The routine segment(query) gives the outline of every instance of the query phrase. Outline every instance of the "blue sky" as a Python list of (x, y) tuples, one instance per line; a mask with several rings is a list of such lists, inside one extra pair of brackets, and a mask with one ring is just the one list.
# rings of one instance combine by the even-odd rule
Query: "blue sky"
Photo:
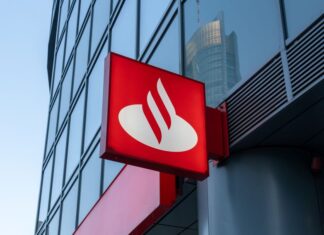
[(12, 235), (18, 235), (33, 234), (35, 223), (41, 171), (41, 167), (46, 129), (48, 102), (49, 96), (46, 67), (47, 59), (47, 48), (52, 4), (52, 0), (0, 0), (0, 129), (0, 222), (1, 234)]

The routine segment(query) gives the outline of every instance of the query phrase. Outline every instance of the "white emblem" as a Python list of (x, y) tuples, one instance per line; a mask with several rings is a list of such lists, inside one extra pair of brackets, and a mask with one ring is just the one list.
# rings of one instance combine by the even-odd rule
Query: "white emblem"
[[(157, 80), (157, 93), (159, 97), (156, 97), (164, 107), (158, 107), (157, 103), (152, 95), (151, 91), (148, 92), (146, 100), (146, 104), (136, 104), (127, 106), (121, 109), (118, 116), (119, 121), (123, 129), (132, 137), (143, 144), (151, 147), (157, 149), (172, 152), (183, 152), (192, 149), (197, 143), (198, 137), (193, 127), (184, 119), (177, 115), (176, 111), (160, 79)], [(145, 105), (146, 106), (151, 118), (149, 118), (147, 112), (145, 114)], [(160, 111), (164, 109), (164, 113)]]

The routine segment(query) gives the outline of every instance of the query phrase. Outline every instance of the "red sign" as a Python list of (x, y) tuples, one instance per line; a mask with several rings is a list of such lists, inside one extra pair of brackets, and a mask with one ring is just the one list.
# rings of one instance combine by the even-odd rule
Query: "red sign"
[(159, 218), (172, 206), (176, 199), (176, 189), (175, 176), (133, 166), (127, 165), (98, 201), (76, 230), (73, 235), (86, 235), (93, 234), (97, 235), (116, 234), (142, 234)]
[(101, 158), (115, 160), (139, 166), (193, 178), (204, 179), (208, 174), (208, 168), (206, 142), (205, 111), (205, 101), (204, 84), (158, 68), (144, 64), (116, 54), (112, 53), (106, 58), (105, 69), (104, 99), (101, 144)]

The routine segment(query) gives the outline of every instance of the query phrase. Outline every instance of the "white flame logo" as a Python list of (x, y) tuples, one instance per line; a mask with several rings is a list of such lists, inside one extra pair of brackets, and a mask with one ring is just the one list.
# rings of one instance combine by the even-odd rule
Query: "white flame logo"
[(150, 91), (148, 92), (146, 102), (143, 104), (136, 104), (127, 106), (121, 109), (118, 116), (119, 121), (123, 129), (132, 137), (143, 144), (151, 147), (157, 149), (172, 152), (183, 152), (192, 149), (197, 143), (198, 137), (193, 127), (185, 120), (176, 114), (176, 111), (162, 83), (161, 79), (158, 79), (157, 84), (157, 90)]

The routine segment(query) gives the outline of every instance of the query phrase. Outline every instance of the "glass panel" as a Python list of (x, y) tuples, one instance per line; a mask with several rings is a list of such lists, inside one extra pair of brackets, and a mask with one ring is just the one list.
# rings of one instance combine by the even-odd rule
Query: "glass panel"
[(59, 48), (56, 55), (55, 69), (54, 78), (52, 87), (53, 85), (52, 91), (52, 95), (54, 95), (57, 88), (59, 82), (61, 78), (63, 65), (64, 47), (65, 39), (65, 35), (64, 35), (62, 40), (61, 41)]
[(59, 215), (60, 217), (59, 208), (55, 213), (54, 217), (51, 220), (48, 227), (48, 235), (58, 235), (59, 229)]
[(125, 164), (113, 161), (108, 160), (104, 160), (104, 190), (109, 186), (118, 174), (122, 168), (123, 168)]
[(276, 1), (268, 1), (250, 0), (246, 1), (234, 0), (230, 1), (226, 0), (218, 0), (220, 1), (209, 0), (201, 1), (187, 0), (184, 6), (185, 34), (185, 75), (206, 83), (206, 95), (207, 105), (214, 106), (218, 105), (224, 98), (232, 87), (240, 80), (249, 78), (254, 73), (278, 52), (280, 44), (279, 15), (278, 9)]
[(66, 173), (65, 182), (67, 182), (75, 168), (78, 164), (80, 159), (81, 153), (82, 134), (84, 106), (84, 89), (83, 91), (79, 98), (71, 116), (70, 121), (69, 137), (68, 150), (66, 168)]
[(101, 124), (102, 103), (103, 95), (103, 90), (104, 68), (104, 60), (107, 54), (107, 47), (105, 46), (102, 50), (91, 72), (89, 79), (88, 85), (87, 106), (86, 116), (85, 137), (85, 142), (84, 146), (87, 147), (90, 142), (97, 131)]
[(50, 115), (49, 121), (48, 133), (46, 150), (46, 154), (48, 153), (55, 139), (57, 124), (58, 106), (58, 97), (59, 97), (58, 95), (55, 99), (54, 103), (49, 115)]
[(179, 36), (178, 17), (175, 17), (172, 22), (163, 38), (154, 52), (153, 56), (149, 59), (149, 64), (168, 70), (177, 73), (179, 73)]
[(100, 196), (100, 188), (101, 166), (101, 159), (99, 156), (99, 147), (97, 147), (83, 169), (81, 175), (81, 184), (80, 201), (79, 222), (81, 222)]
[(79, 20), (80, 24), (79, 22), (80, 27), (81, 27), (87, 12), (89, 8), (90, 4), (92, 0), (80, 0), (80, 13)]
[(75, 181), (74, 184), (68, 193), (63, 202), (62, 209), (61, 229), (61, 233), (59, 234), (64, 235), (73, 234), (73, 233), (75, 229), (76, 220), (77, 200), (77, 195), (78, 191), (77, 190), (77, 185), (78, 185)]
[(64, 26), (65, 22), (66, 21), (69, 7), (68, 4), (69, 4), (69, 0), (64, 0), (61, 7), (60, 17), (59, 28), (59, 35), (60, 35)]
[(113, 10), (115, 8), (119, 0), (114, 0), (112, 2), (113, 6)]
[(324, 1), (322, 0), (284, 0), (286, 18), (289, 38), (296, 36), (302, 31), (324, 12)]
[(43, 175), (42, 187), (41, 190), (42, 190), (41, 195), (40, 207), (39, 211), (38, 222), (37, 227), (39, 228), (44, 222), (46, 218), (48, 210), (49, 196), (51, 183), (51, 179), (52, 167), (53, 158), (52, 155), (46, 167), (45, 168)]
[(108, 23), (109, 19), (110, 5), (110, 1), (108, 0), (98, 0), (95, 2), (94, 9), (93, 18), (92, 33), (91, 54), (92, 56), (95, 51), (104, 31)]
[(62, 83), (61, 96), (60, 105), (59, 120), (59, 124), (58, 126), (60, 127), (66, 115), (69, 108), (70, 103), (71, 89), (71, 85), (73, 69), (73, 61), (72, 61), (69, 66), (68, 70)]
[(68, 33), (66, 47), (66, 57), (65, 62), (67, 62), (70, 55), (75, 42), (77, 30), (78, 11), (78, 1), (76, 1), (74, 5), (73, 10), (70, 16), (68, 24)]
[(52, 189), (51, 206), (54, 204), (58, 197), (61, 192), (63, 180), (64, 167), (65, 155), (66, 148), (67, 132), (67, 125), (66, 125), (62, 134), (56, 146), (55, 154), (53, 178)]
[(120, 13), (114, 25), (112, 30), (111, 49), (114, 52), (124, 55), (128, 57), (135, 58), (135, 47), (136, 25), (136, 0), (127, 0), (124, 4)]
[(148, 0), (141, 0), (140, 29), (140, 51), (142, 51), (148, 42), (153, 32), (157, 26), (168, 6), (170, 4), (170, 0), (154, 0), (156, 1)]
[(74, 74), (73, 91), (73, 95), (74, 95), (78, 88), (87, 69), (88, 59), (89, 46), (90, 28), (90, 21), (88, 21), (81, 38), (78, 44), (76, 52), (75, 70)]

